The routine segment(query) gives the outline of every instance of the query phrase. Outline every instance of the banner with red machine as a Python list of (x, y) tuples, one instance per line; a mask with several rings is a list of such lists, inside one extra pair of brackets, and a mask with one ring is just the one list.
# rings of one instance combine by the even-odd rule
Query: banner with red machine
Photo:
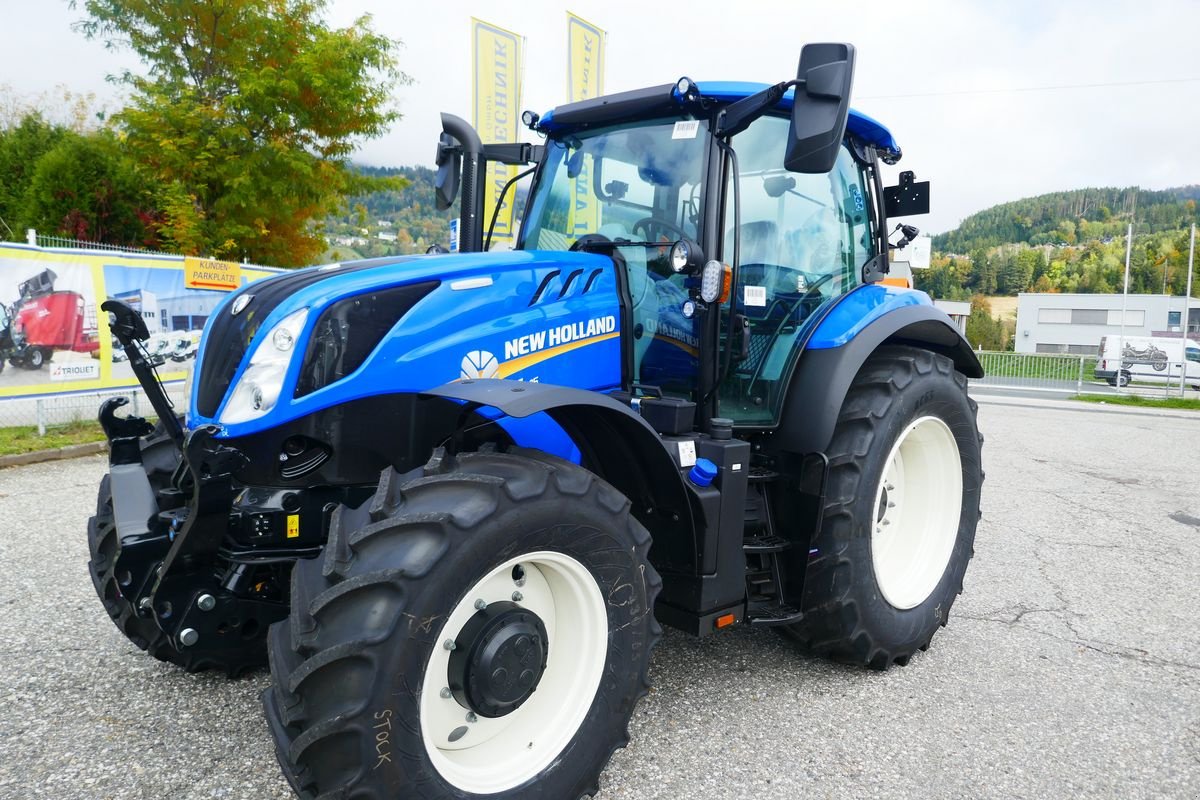
[(112, 253), (43, 248), (16, 244), (0, 244), (0, 399), (78, 391), (132, 388), (137, 383), (122, 350), (114, 344), (108, 326), (108, 315), (98, 310), (106, 298), (122, 300), (141, 313), (151, 334), (145, 348), (163, 381), (183, 380), (197, 350), (204, 322), (228, 291), (276, 271), (266, 268), (167, 255)]

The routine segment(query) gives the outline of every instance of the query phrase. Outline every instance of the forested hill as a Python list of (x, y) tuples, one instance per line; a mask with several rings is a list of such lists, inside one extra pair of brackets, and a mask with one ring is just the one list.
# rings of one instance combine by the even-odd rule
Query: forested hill
[(1124, 235), (1128, 222), (1137, 222), (1137, 233), (1151, 233), (1182, 228), (1200, 220), (1196, 204), (1200, 197), (1200, 184), (1158, 191), (1145, 191), (1134, 188), (1091, 188), (1052, 193), (996, 205), (968, 217), (955, 229), (934, 237), (933, 249), (945, 253), (968, 253), (974, 250), (1016, 243), (1035, 245), (1072, 245)]
[[(436, 209), (435, 170), (424, 166), (411, 166), (392, 168), (353, 165), (352, 170), (366, 178), (400, 180), (404, 187), (348, 195), (342, 212), (325, 218), (324, 230), (331, 249), (325, 254), (330, 258), (345, 259), (357, 256), (368, 257), (398, 254), (423, 253), (432, 244), (449, 245), (449, 222), (460, 214), (457, 200), (451, 208), (443, 211)], [(522, 216), (528, 189), (528, 178), (514, 187), (506, 198), (515, 202), (514, 211), (518, 219)]]

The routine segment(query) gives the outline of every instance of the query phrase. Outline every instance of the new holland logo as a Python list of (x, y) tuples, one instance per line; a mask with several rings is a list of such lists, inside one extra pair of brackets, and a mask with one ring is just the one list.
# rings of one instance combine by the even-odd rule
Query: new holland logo
[(499, 366), (497, 358), (489, 351), (470, 351), (462, 360), (460, 377), (464, 380), (492, 378), (496, 376)]

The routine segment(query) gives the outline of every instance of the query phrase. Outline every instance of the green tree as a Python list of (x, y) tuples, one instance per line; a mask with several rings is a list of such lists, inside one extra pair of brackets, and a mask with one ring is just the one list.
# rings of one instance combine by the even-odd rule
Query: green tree
[(349, 28), (331, 29), (322, 18), (326, 3), (319, 0), (83, 0), (88, 16), (78, 27), (87, 36), (130, 48), (149, 66), (147, 75), (124, 74), (121, 79), (132, 89), (130, 104), (115, 119), (135, 160), (164, 188), (163, 217), (156, 225), (164, 245), (185, 252), (227, 257), (244, 256), (264, 264), (291, 265), (307, 264), (325, 248), (323, 237), (312, 223), (339, 209), (345, 195), (366, 189), (371, 182), (347, 168), (356, 140), (380, 135), (399, 116), (389, 103), (392, 86), (409, 79), (396, 68), (395, 42), (373, 31), (369, 17), (361, 17)]
[(30, 113), (21, 118), (18, 123), (6, 129), (0, 129), (0, 221), (0, 236), (23, 238), (24, 229), (31, 226), (25, 216), (25, 197), (33, 178), (38, 161), (62, 139), (64, 132), (61, 128), (48, 124), (38, 113)]
[(966, 336), (969, 342), (973, 347), (994, 351), (1002, 351), (1006, 349), (1008, 343), (1009, 335), (1001, 321), (994, 318), (990, 305), (986, 298), (981, 295), (976, 295), (971, 298), (971, 312), (968, 318)]
[(129, 246), (154, 246), (152, 229), (156, 216), (152, 208), (151, 192), (139, 177), (133, 164), (110, 132), (102, 131), (83, 136), (69, 132), (51, 149), (38, 159), (24, 197), (22, 224), (43, 231), (83, 240)]

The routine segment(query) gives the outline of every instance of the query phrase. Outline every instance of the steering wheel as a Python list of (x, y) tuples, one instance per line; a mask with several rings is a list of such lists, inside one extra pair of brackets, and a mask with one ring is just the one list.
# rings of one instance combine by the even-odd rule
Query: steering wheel
[(645, 217), (635, 222), (632, 226), (631, 230), (636, 235), (640, 227), (645, 229), (645, 234), (642, 238), (646, 241), (652, 241), (651, 237), (652, 229), (656, 227), (678, 234), (672, 241), (680, 239), (688, 238), (684, 230), (674, 223), (654, 217)]

